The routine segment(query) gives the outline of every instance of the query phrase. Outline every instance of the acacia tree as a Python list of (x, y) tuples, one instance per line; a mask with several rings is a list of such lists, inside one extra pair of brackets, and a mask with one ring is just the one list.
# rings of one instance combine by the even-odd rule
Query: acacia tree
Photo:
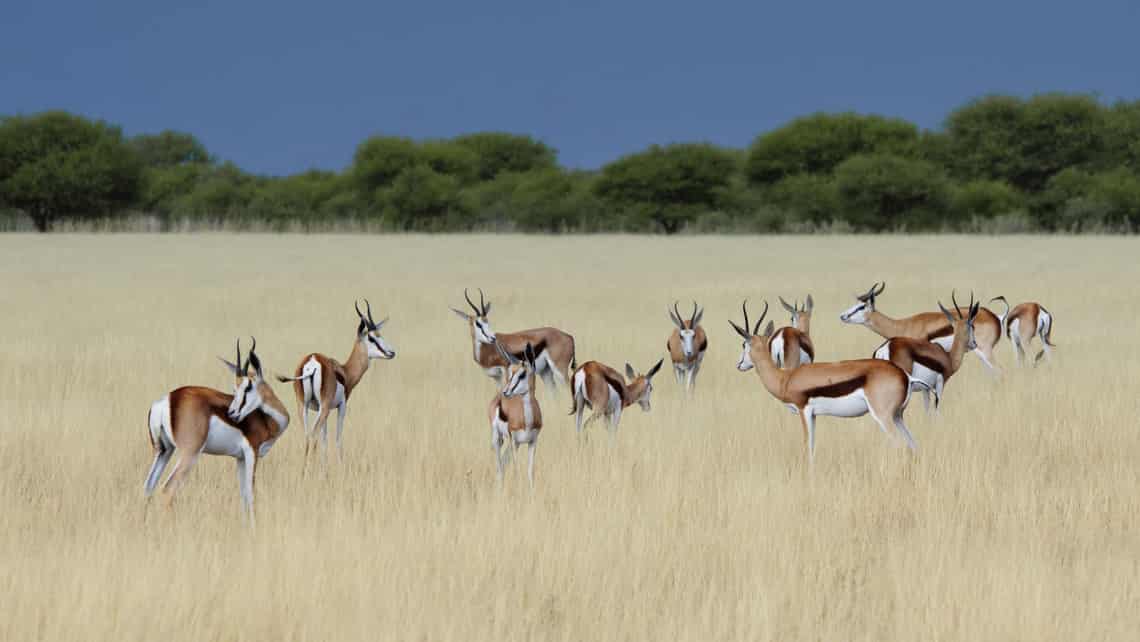
[(29, 116), (17, 116), (0, 119), (0, 202), (27, 213), (38, 231), (47, 232), (54, 222), (64, 217), (91, 217), (109, 214), (127, 206), (134, 201), (138, 192), (142, 167), (137, 156), (124, 139), (120, 129), (99, 121), (93, 121), (61, 111), (52, 111)]

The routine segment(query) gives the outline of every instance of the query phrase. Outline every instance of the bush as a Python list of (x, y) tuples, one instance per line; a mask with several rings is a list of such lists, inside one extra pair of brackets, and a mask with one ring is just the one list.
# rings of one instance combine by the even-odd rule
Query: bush
[(929, 229), (937, 226), (947, 210), (950, 190), (949, 182), (940, 168), (926, 161), (902, 158), (890, 155), (856, 155), (840, 165), (835, 171), (835, 182), (840, 209), (844, 219), (861, 230), (878, 231)]
[(967, 183), (957, 187), (952, 192), (949, 209), (955, 221), (960, 223), (977, 218), (990, 218), (1020, 210), (1024, 205), (1024, 199), (1021, 194), (1004, 182), (980, 180)]
[(466, 217), (459, 191), (459, 181), (454, 177), (438, 173), (426, 165), (414, 165), (401, 172), (390, 186), (377, 191), (374, 201), (381, 205), (385, 224), (400, 230), (435, 231), (446, 229), (465, 229), (470, 227), (470, 220)]
[(452, 142), (473, 152), (477, 161), (477, 178), (481, 181), (488, 181), (503, 173), (519, 173), (537, 170), (553, 169), (557, 167), (555, 150), (529, 136), (499, 132), (479, 132), (454, 138)]
[(1046, 228), (1074, 231), (1133, 230), (1140, 226), (1140, 177), (1122, 168), (1096, 174), (1092, 174), (1079, 170), (1066, 170), (1053, 177), (1039, 202), (1038, 219)]
[(834, 179), (828, 176), (801, 174), (783, 179), (768, 189), (766, 193), (771, 204), (792, 213), (797, 222), (819, 225), (842, 217), (839, 198)]

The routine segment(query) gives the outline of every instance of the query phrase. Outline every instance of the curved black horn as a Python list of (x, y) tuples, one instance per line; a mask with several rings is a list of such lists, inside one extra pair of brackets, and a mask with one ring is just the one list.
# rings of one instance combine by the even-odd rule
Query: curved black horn
[(251, 364), (255, 372), (260, 376), (261, 370), (260, 359), (255, 355), (256, 339), (251, 334), (251, 340), (252, 344), (247, 356), (247, 362), (244, 371), (247, 375)]
[(690, 318), (690, 325), (694, 330), (696, 323), (696, 319), (699, 309), (697, 303), (693, 300), (693, 310), (692, 314)]
[(366, 304), (367, 316), (369, 322), (371, 326), (375, 327), (371, 310), (370, 303), (366, 298), (365, 300)]
[(765, 305), (764, 309), (756, 322), (755, 326), (752, 330), (752, 335), (758, 335), (759, 333), (760, 326), (763, 322), (769, 310), (769, 305), (766, 299), (764, 303)]
[(742, 305), (742, 308), (744, 316), (744, 329), (746, 332), (750, 332), (751, 328), (747, 311), (747, 299), (745, 299)]
[(677, 323), (680, 328), (683, 329), (683, 317), (680, 315), (678, 307), (678, 301), (675, 301), (673, 305), (673, 311)]
[(880, 295), (885, 289), (885, 281), (884, 281), (879, 284), (878, 290), (873, 294), (876, 296)]
[(956, 292), (952, 289), (952, 302), (954, 306), (954, 310), (956, 315), (959, 319), (963, 318), (963, 317), (960, 311), (960, 307), (956, 300)]
[(246, 370), (242, 366), (242, 361), (240, 347), (240, 338), (238, 338), (236, 342), (236, 357), (235, 366), (237, 369), (236, 375), (240, 376)]
[(354, 307), (357, 313), (359, 318), (364, 319), (365, 317), (364, 315), (359, 308), (358, 301), (354, 299)]
[(475, 312), (477, 316), (481, 316), (482, 313), (480, 309), (474, 304), (469, 296), (467, 288), (464, 288), (464, 296), (466, 300), (469, 305)]
[(487, 303), (486, 305), (484, 294), (481, 288), (479, 288), (480, 298), (480, 315), (486, 315), (487, 311)]

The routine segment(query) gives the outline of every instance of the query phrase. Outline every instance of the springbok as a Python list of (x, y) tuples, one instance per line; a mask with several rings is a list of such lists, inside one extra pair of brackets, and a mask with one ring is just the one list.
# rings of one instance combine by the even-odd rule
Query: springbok
[[(380, 334), (380, 330), (388, 320), (387, 317), (378, 323), (374, 322), (369, 302), (365, 299), (367, 314), (361, 312), (357, 303), (353, 303), (359, 318), (355, 341), (349, 356), (343, 364), (324, 354), (311, 353), (302, 357), (293, 377), (276, 375), (280, 382), (292, 382), (305, 433), (305, 456), (302, 473), (307, 468), (309, 453), (317, 451), (316, 440), (319, 433), (323, 446), (323, 456), (326, 466), (328, 454), (328, 437), (327, 420), (334, 407), (337, 411), (336, 445), (339, 459), (343, 459), (342, 434), (348, 399), (364, 375), (373, 359), (391, 360), (397, 355)], [(310, 431), (309, 410), (317, 411), (317, 416)]]
[(768, 310), (768, 304), (750, 331), (746, 300), (743, 306), (745, 327), (741, 327), (730, 320), (732, 327), (745, 340), (737, 369), (743, 372), (755, 367), (765, 389), (778, 400), (795, 408), (801, 419), (810, 464), (814, 458), (815, 416), (859, 417), (869, 412), (884, 433), (890, 435), (886, 420), (890, 419), (912, 452), (918, 446), (903, 420), (903, 413), (909, 401), (912, 379), (896, 365), (887, 361), (872, 359), (807, 364), (791, 370), (784, 370), (777, 367), (768, 348), (768, 341), (775, 328), (771, 320), (762, 334), (760, 328)]
[(453, 312), (469, 324), (473, 345), (473, 360), (501, 387), (509, 364), (495, 345), (501, 346), (517, 360), (523, 360), (525, 344), (531, 344), (536, 356), (536, 371), (553, 391), (557, 391), (559, 385), (565, 385), (575, 354), (575, 341), (570, 334), (551, 327), (536, 328), (512, 333), (496, 333), (491, 329), (488, 318), (492, 303), (486, 301), (480, 288), (480, 306), (475, 306), (465, 288), (463, 295), (475, 314), (468, 314), (452, 307)]
[(534, 465), (537, 442), (543, 424), (541, 410), (535, 395), (536, 355), (532, 345), (528, 343), (523, 348), (523, 358), (517, 358), (497, 344), (496, 348), (507, 365), (505, 383), (493, 399), (488, 409), (488, 413), (492, 433), (491, 438), (497, 466), (497, 479), (502, 482), (505, 458), (511, 451), (503, 452), (503, 445), (509, 442), (517, 452), (517, 447), (525, 442), (528, 446), (528, 479), (532, 488), (534, 484)]
[(1002, 301), (1007, 309), (999, 318), (1002, 328), (1014, 347), (1018, 365), (1023, 365), (1026, 351), (1035, 336), (1040, 337), (1043, 349), (1036, 355), (1033, 363), (1037, 364), (1043, 357), (1051, 361), (1052, 348), (1057, 347), (1051, 341), (1051, 331), (1053, 323), (1053, 315), (1037, 302), (1027, 302), (1021, 303), (1011, 309), (1004, 296), (994, 297), (991, 301)]
[[(944, 315), (939, 312), (926, 312), (899, 319), (890, 318), (875, 309), (875, 299), (885, 288), (885, 282), (876, 284), (864, 294), (855, 296), (859, 302), (840, 315), (840, 320), (845, 323), (865, 326), (884, 338), (905, 337), (933, 342), (948, 351), (953, 342), (952, 329)], [(997, 317), (988, 309), (981, 307), (974, 323), (975, 327), (976, 347), (974, 351), (991, 373), (1001, 372), (994, 362), (993, 351), (1001, 337), (1001, 325)], [(968, 310), (958, 309), (958, 315), (967, 314)]]
[(687, 320), (681, 316), (675, 302), (672, 310), (667, 310), (670, 318), (676, 327), (667, 340), (666, 346), (670, 356), (677, 382), (690, 392), (694, 390), (696, 381), (708, 344), (706, 333), (700, 323), (704, 311), (693, 302), (693, 312)]
[(793, 305), (778, 297), (781, 304), (791, 315), (791, 326), (781, 327), (773, 333), (769, 341), (769, 348), (777, 367), (791, 369), (814, 361), (814, 348), (810, 338), (810, 322), (813, 305), (813, 300), (810, 294), (806, 298), (805, 305), (801, 308), (797, 302)]
[(934, 400), (934, 410), (938, 410), (945, 384), (961, 367), (966, 351), (976, 348), (974, 324), (980, 308), (980, 302), (975, 303), (972, 295), (967, 314), (963, 315), (952, 292), (952, 303), (956, 312), (952, 313), (939, 302), (940, 311), (950, 322), (953, 330), (952, 343), (948, 352), (937, 345), (926, 340), (897, 337), (886, 340), (874, 353), (874, 358), (890, 361), (914, 378), (922, 382), (921, 388), (924, 394), (924, 405), (929, 412), (931, 394)]
[(233, 395), (207, 387), (191, 386), (177, 388), (152, 404), (148, 416), (149, 437), (155, 457), (145, 483), (145, 496), (151, 497), (166, 466), (176, 451), (180, 457), (163, 486), (168, 506), (172, 505), (174, 496), (201, 454), (229, 456), (236, 459), (240, 494), (249, 519), (253, 524), (254, 483), (257, 460), (266, 456), (275, 442), (286, 430), (290, 420), (288, 412), (264, 378), (260, 361), (255, 352), (256, 344), (255, 338), (243, 367), (239, 340), (237, 346), (237, 360), (233, 363), (219, 357), (236, 378)]
[[(626, 381), (618, 371), (597, 361), (590, 361), (578, 366), (573, 375), (573, 404), (569, 414), (576, 415), (576, 428), (580, 434), (584, 427), (598, 418), (605, 417), (609, 420), (609, 429), (612, 437), (616, 432), (624, 409), (635, 403), (639, 404), (643, 411), (648, 412), (651, 408), (652, 380), (664, 363), (662, 358), (644, 374), (638, 374), (630, 364), (626, 363)], [(583, 412), (588, 406), (593, 411), (589, 419), (583, 424)]]

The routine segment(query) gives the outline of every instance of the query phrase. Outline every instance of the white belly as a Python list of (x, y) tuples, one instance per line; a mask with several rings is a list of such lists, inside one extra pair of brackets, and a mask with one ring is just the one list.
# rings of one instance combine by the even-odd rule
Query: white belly
[(539, 432), (538, 430), (531, 429), (529, 430), (523, 430), (515, 431), (512, 435), (515, 443), (518, 444), (531, 443), (536, 439)]
[(216, 417), (211, 417), (206, 442), (203, 450), (206, 454), (239, 457), (243, 455), (243, 445), (247, 445), (246, 438), (242, 432)]
[(868, 404), (864, 393), (861, 389), (841, 397), (818, 397), (810, 398), (807, 405), (815, 414), (842, 417), (858, 417), (868, 413)]
[(949, 336), (940, 337), (932, 340), (931, 342), (937, 345), (947, 352), (949, 352), (951, 347), (953, 343), (953, 335), (947, 335)]
[(917, 362), (913, 363), (913, 371), (910, 373), (913, 378), (921, 381), (931, 388), (935, 388), (936, 383), (940, 375), (936, 372), (924, 366)]
[(333, 407), (338, 407), (344, 404), (346, 400), (345, 393), (345, 389), (344, 385), (338, 382), (335, 393), (333, 403)]

